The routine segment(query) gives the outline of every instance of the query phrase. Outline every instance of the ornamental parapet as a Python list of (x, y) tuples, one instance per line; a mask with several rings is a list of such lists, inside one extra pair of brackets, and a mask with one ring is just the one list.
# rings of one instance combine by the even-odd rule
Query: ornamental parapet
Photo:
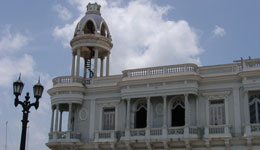
[(197, 70), (198, 66), (195, 64), (184, 64), (180, 65), (176, 65), (164, 66), (157, 67), (143, 68), (139, 69), (125, 70), (123, 72), (123, 77), (131, 78), (140, 77), (150, 76), (167, 75), (175, 75), (191, 74), (195, 75), (197, 74)]

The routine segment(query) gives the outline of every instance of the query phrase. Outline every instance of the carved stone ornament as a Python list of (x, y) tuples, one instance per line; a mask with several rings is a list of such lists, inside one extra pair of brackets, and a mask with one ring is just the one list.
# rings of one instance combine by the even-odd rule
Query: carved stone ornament
[(79, 113), (79, 117), (81, 121), (82, 119), (82, 121), (87, 119), (87, 117), (88, 113), (86, 108), (82, 108)]
[(162, 115), (163, 113), (163, 105), (164, 104), (160, 103), (156, 105), (155, 110), (157, 114), (158, 115)]
[(230, 91), (222, 91), (224, 92), (219, 92), (205, 93), (201, 94), (204, 96), (209, 100), (213, 100), (224, 99), (228, 99), (229, 94), (230, 96)]

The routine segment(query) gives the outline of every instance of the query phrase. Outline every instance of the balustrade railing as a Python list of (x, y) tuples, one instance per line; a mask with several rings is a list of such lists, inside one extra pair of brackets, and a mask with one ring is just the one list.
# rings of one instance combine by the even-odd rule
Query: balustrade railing
[(145, 136), (146, 134), (146, 130), (144, 129), (131, 129), (130, 131), (130, 135), (133, 136)]
[(161, 136), (162, 134), (162, 129), (160, 128), (154, 128), (150, 129), (150, 135), (153, 136)]
[(197, 127), (189, 127), (189, 134), (199, 134), (199, 128)]
[(184, 64), (182, 65), (177, 65), (167, 66), (157, 67), (145, 68), (139, 69), (127, 70), (123, 71), (123, 77), (133, 77), (148, 76), (157, 75), (168, 74), (172, 74), (184, 72), (196, 72), (197, 66), (198, 65), (192, 64)]
[(260, 60), (258, 59), (252, 59), (254, 60), (249, 60), (245, 61), (245, 66), (247, 69), (254, 68), (260, 68)]
[(230, 131), (231, 125), (210, 125), (206, 127), (205, 128), (205, 135), (206, 137), (211, 136), (231, 136)]
[(78, 132), (70, 131), (63, 131), (61, 132), (55, 132), (49, 133), (49, 140), (69, 140), (73, 139), (80, 140), (81, 136), (82, 135)]
[(250, 125), (251, 127), (251, 132), (260, 132), (260, 124), (252, 124)]
[(172, 128), (168, 128), (168, 135), (181, 135), (179, 134), (183, 135), (184, 133), (184, 127), (170, 127)]
[(53, 85), (64, 83), (83, 83), (84, 79), (82, 77), (78, 77), (66, 76), (59, 76), (61, 77), (57, 77), (53, 79)]
[(56, 132), (57, 136), (57, 139), (66, 139), (67, 132)]
[(98, 134), (98, 138), (102, 139), (103, 138), (111, 138), (111, 132), (99, 132)]

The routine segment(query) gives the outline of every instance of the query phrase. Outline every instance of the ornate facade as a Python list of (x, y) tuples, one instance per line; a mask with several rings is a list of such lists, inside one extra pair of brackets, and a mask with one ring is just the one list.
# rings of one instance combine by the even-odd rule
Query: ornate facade
[[(113, 46), (110, 31), (105, 21), (101, 16), (100, 5), (96, 4), (88, 4), (86, 14), (77, 25), (74, 36), (70, 43), (72, 48), (72, 70), (70, 76), (61, 76), (53, 79), (53, 87), (47, 91), (51, 97), (52, 113), (49, 140), (46, 144), (51, 150), (99, 150), (103, 149), (112, 150), (118, 149), (127, 150), (160, 150), (164, 149), (173, 150), (203, 150), (207, 149), (216, 150), (224, 150), (235, 149), (239, 150), (260, 149), (260, 59), (242, 59), (229, 64), (198, 67), (196, 64), (186, 64), (127, 70), (122, 71), (121, 75), (109, 75), (110, 52)], [(82, 59), (84, 65), (80, 66)]]

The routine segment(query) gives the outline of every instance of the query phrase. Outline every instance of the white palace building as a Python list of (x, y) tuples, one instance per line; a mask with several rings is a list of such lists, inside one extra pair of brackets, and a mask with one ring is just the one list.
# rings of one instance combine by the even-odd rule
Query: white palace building
[(47, 91), (51, 98), (51, 105), (52, 111), (49, 140), (46, 144), (51, 150), (186, 150), (260, 150), (260, 59), (242, 59), (229, 64), (206, 66), (198, 66), (194, 64), (185, 64), (125, 70), (119, 75), (109, 75), (110, 54), (113, 46), (110, 32), (105, 21), (101, 16), (100, 10), (101, 6), (96, 3), (88, 4), (86, 14), (80, 21), (75, 30), (74, 36), (70, 43), (72, 50), (72, 65), (71, 76), (60, 76), (53, 79), (53, 87)]

